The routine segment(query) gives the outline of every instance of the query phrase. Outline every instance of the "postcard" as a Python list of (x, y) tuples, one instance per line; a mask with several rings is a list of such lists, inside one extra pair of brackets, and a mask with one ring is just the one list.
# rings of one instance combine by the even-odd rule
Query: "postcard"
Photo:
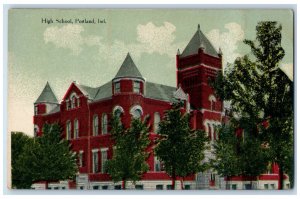
[(11, 172), (9, 185), (11, 189), (92, 190), (100, 192), (106, 190), (209, 190), (261, 190), (294, 189), (294, 113), (293, 104), (294, 32), (293, 9), (165, 9), (9, 9), (8, 21), (8, 136), (11, 141)]

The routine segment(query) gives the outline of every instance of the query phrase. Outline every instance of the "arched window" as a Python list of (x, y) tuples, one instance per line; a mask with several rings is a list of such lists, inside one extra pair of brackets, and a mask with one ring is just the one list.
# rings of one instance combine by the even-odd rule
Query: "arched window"
[(102, 132), (103, 136), (105, 134), (107, 134), (107, 115), (108, 114), (104, 113), (102, 115)]
[(36, 125), (34, 125), (34, 137), (37, 137), (39, 131), (39, 127)]
[(98, 115), (94, 115), (93, 120), (93, 135), (96, 136), (98, 135), (98, 123), (99, 123), (98, 119)]
[(141, 118), (141, 117), (143, 114), (142, 107), (139, 105), (135, 105), (135, 106), (131, 108), (130, 113), (134, 118)]
[(210, 95), (209, 98), (209, 99), (211, 106), (211, 110), (215, 110), (216, 98), (214, 95)]
[(79, 136), (79, 124), (78, 119), (75, 119), (74, 122), (74, 139), (78, 138)]
[(71, 108), (75, 108), (76, 106), (76, 97), (74, 95), (71, 99)]
[(160, 118), (160, 114), (157, 112), (155, 112), (154, 115), (154, 132), (157, 133), (159, 128)]
[(66, 139), (69, 140), (71, 139), (71, 122), (69, 121), (67, 121), (66, 126)]
[(124, 109), (120, 106), (115, 106), (113, 110), (113, 114), (118, 117), (121, 117), (121, 114), (124, 113)]

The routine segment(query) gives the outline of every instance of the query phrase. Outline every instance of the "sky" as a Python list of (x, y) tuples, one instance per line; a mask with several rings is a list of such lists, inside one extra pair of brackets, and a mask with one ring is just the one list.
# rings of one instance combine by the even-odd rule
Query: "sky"
[[(291, 79), (293, 72), (293, 14), (291, 10), (257, 9), (243, 9), (239, 10), (221, 9), (210, 10), (206, 9), (143, 9), (138, 10), (128, 9), (111, 10), (107, 9), (13, 9), (9, 10), (8, 27), (8, 131), (21, 131), (29, 135), (33, 135), (33, 104), (40, 94), (48, 80), (59, 101), (62, 99), (70, 84), (74, 81), (87, 86), (96, 87), (108, 82), (114, 77), (129, 51), (141, 74), (149, 81), (174, 86), (176, 82), (176, 54), (178, 49), (182, 52), (196, 31), (199, 23), (202, 31), (217, 50), (221, 47), (223, 54), (223, 68), (227, 63), (231, 63), (238, 57), (250, 53), (250, 48), (243, 43), (244, 39), (255, 40), (255, 28), (258, 22), (267, 20), (276, 21), (282, 25), (282, 46), (285, 51), (285, 56), (281, 63), (281, 67)], [(83, 20), (95, 19), (96, 24), (80, 23), (75, 23), (76, 19)], [(72, 21), (74, 23), (56, 23), (56, 20)], [(53, 20), (54, 23), (42, 23), (42, 19)], [(105, 23), (97, 23), (98, 20), (107, 22)]]

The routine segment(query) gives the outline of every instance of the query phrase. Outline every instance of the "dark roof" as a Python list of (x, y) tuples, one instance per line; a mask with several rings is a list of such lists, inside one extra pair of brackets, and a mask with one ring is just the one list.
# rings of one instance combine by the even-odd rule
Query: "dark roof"
[(46, 102), (53, 103), (58, 103), (58, 101), (50, 86), (51, 85), (47, 82), (45, 87), (44, 88), (42, 92), (38, 98), (35, 102), (36, 103)]
[(189, 56), (190, 55), (197, 54), (200, 47), (203, 47), (205, 52), (210, 55), (217, 57), (218, 57), (218, 53), (217, 52), (214, 48), (210, 42), (202, 32), (200, 29), (200, 25), (198, 25), (198, 28), (196, 32), (184, 50), (180, 56), (181, 57)]
[(126, 77), (132, 77), (143, 78), (141, 74), (133, 61), (129, 53), (128, 53), (120, 68), (115, 77), (115, 78)]
[(47, 114), (51, 114), (56, 113), (60, 111), (60, 106), (59, 105), (55, 105), (57, 106)]
[(99, 88), (95, 88), (79, 84), (76, 83), (76, 86), (82, 91), (84, 95), (88, 95), (88, 98), (93, 99), (97, 93), (98, 89)]
[(111, 97), (112, 95), (112, 82), (110, 82), (112, 81), (108, 82), (105, 84), (99, 87), (98, 88), (97, 92), (94, 98), (94, 100), (99, 100)]
[(176, 87), (173, 87), (160, 84), (150, 82), (146, 82), (146, 98), (159, 99), (157, 100), (171, 101), (174, 96), (174, 92), (176, 91)]

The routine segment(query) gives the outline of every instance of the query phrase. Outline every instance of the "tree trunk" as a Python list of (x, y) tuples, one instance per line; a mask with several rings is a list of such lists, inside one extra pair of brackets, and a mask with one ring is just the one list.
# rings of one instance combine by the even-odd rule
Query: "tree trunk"
[(278, 164), (279, 172), (278, 185), (278, 189), (281, 190), (283, 189), (283, 185), (284, 175), (282, 167)]
[(181, 180), (181, 190), (184, 190), (184, 177), (182, 177)]
[(173, 171), (172, 174), (172, 190), (175, 190), (175, 184), (176, 178), (175, 171)]
[(125, 190), (126, 188), (126, 180), (124, 178), (122, 181), (122, 189)]

